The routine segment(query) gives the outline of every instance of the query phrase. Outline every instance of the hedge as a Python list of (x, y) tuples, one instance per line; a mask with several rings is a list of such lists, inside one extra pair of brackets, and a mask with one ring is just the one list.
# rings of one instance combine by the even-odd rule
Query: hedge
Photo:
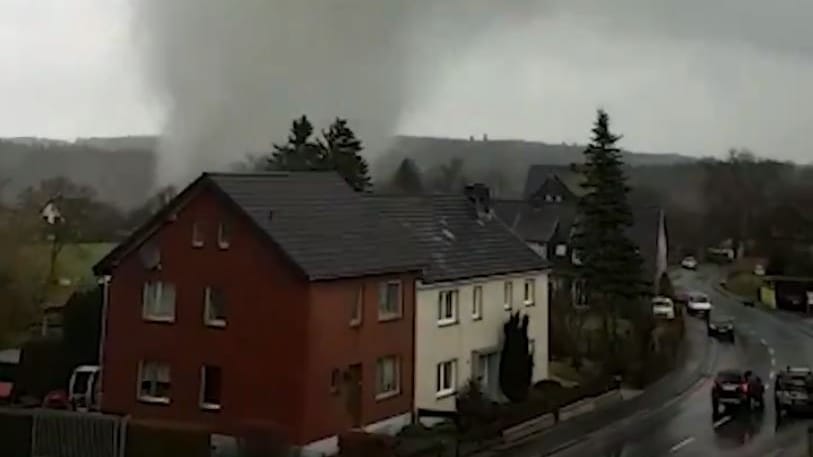
[(33, 418), (30, 414), (20, 414), (0, 409), (0, 456), (7, 457), (30, 457), (31, 453), (31, 446)]

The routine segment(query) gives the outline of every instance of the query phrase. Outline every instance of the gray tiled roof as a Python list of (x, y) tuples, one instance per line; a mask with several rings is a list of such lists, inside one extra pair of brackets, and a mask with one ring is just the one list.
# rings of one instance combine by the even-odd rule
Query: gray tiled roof
[(353, 191), (338, 174), (330, 172), (281, 172), (256, 174), (207, 174), (206, 177), (241, 208), (255, 224), (271, 237), (311, 280), (319, 280), (403, 271), (419, 271), (425, 262), (425, 256), (409, 231), (398, 224), (381, 216), (365, 195)]
[(576, 215), (576, 205), (561, 203), (555, 203), (533, 206), (521, 200), (499, 200), (494, 202), (495, 212), (504, 222), (522, 238), (527, 241), (546, 243), (550, 241), (557, 233), (564, 236), (568, 236)]
[(478, 217), (473, 206), (464, 195), (433, 195), (409, 197), (401, 196), (376, 195), (369, 197), (384, 215), (399, 221), (406, 227), (412, 230), (429, 256), (429, 261), (423, 275), (424, 282), (430, 283), (543, 269), (548, 267), (548, 263), (534, 252), (498, 218), (482, 219)]

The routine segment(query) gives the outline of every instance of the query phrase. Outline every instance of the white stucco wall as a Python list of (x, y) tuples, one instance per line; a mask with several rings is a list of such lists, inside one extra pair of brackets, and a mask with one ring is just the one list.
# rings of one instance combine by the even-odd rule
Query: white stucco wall
[[(455, 410), (454, 394), (439, 398), (436, 394), (437, 365), (442, 362), (456, 359), (455, 382), (458, 392), (477, 371), (479, 357), (476, 352), (499, 352), (502, 340), (502, 328), (510, 313), (519, 311), (521, 315), (529, 315), (529, 339), (534, 340), (534, 363), (533, 382), (544, 379), (548, 376), (548, 273), (536, 271), (523, 274), (485, 278), (469, 281), (430, 285), (418, 284), (416, 291), (415, 407), (442, 410)], [(457, 322), (443, 326), (438, 323), (439, 292), (458, 289)], [(475, 286), (483, 286), (482, 319), (474, 320), (472, 314), (474, 291)], [(525, 279), (534, 279), (534, 304), (530, 306), (524, 303), (524, 283)], [(507, 280), (513, 283), (513, 302), (511, 311), (504, 308), (504, 284)]]

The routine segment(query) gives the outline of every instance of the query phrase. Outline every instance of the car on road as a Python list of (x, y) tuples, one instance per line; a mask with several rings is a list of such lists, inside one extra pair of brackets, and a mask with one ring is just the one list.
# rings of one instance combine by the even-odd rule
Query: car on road
[(713, 416), (716, 417), (720, 414), (721, 406), (726, 413), (731, 408), (742, 408), (749, 411), (755, 408), (761, 411), (764, 406), (764, 386), (760, 378), (749, 371), (742, 371), (734, 369), (720, 370), (715, 377), (711, 392), (712, 408)]
[(813, 369), (806, 367), (787, 367), (776, 375), (774, 390), (775, 411), (778, 419), (785, 413), (789, 414), (800, 413), (809, 413), (813, 412)]
[(688, 314), (693, 315), (697, 315), (708, 316), (712, 309), (712, 305), (707, 295), (700, 292), (693, 292), (689, 294), (686, 305)]
[(655, 318), (660, 318), (668, 320), (673, 320), (675, 317), (675, 307), (673, 302), (670, 298), (661, 296), (657, 296), (652, 299), (652, 313)]
[(734, 319), (726, 316), (720, 316), (718, 317), (711, 317), (707, 322), (707, 332), (708, 336), (713, 337), (733, 343), (735, 342), (735, 332)]
[(696, 259), (692, 256), (686, 256), (681, 262), (681, 266), (685, 269), (692, 270), (696, 270), (698, 263)]

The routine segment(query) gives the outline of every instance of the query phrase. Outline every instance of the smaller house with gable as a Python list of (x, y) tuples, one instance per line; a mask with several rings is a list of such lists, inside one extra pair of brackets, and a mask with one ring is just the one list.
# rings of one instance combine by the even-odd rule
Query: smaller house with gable
[(415, 409), (455, 411), (455, 396), (470, 379), (478, 380), (483, 391), (493, 399), (501, 399), (498, 368), (503, 335), (503, 325), (514, 312), (529, 317), (528, 337), (534, 364), (532, 378), (534, 382), (548, 378), (548, 262), (533, 251), (495, 215), (488, 188), (480, 184), (466, 187), (465, 195), (385, 196), (372, 196), (383, 215), (399, 222), (414, 233), (423, 250), (429, 253), (429, 259), (416, 284), (415, 323)]

